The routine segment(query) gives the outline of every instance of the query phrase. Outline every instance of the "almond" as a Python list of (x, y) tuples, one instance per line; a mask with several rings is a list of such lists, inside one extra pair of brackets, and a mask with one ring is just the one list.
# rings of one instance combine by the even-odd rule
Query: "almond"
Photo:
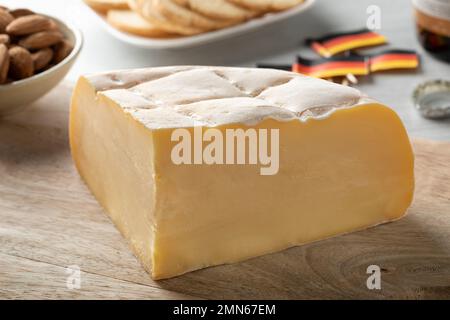
[(44, 31), (49, 30), (52, 26), (52, 21), (44, 16), (33, 14), (34, 15), (29, 15), (17, 18), (8, 25), (6, 29), (6, 32), (11, 35), (20, 36), (27, 35)]
[(61, 32), (57, 31), (41, 31), (43, 32), (34, 33), (19, 41), (19, 45), (29, 50), (36, 50), (48, 47), (57, 44), (63, 40), (63, 36)]
[(67, 40), (63, 40), (54, 47), (54, 56), (53, 61), (56, 65), (62, 61), (70, 54), (73, 49), (73, 45)]
[(11, 39), (10, 38), (7, 34), (0, 34), (0, 44), (4, 44), (7, 45), (9, 44)]
[(0, 9), (0, 33), (5, 33), (6, 28), (14, 19), (14, 17), (4, 9)]
[(51, 20), (51, 25), (49, 29), (47, 30), (50, 31), (60, 31), (60, 29), (57, 23), (53, 20)]
[(9, 74), (13, 79), (18, 80), (30, 77), (34, 74), (34, 66), (33, 61), (31, 55), (29, 51), (21, 47), (15, 47), (10, 49), (9, 48), (10, 63), (10, 67)]
[(35, 14), (34, 12), (28, 9), (22, 8), (18, 8), (20, 9), (10, 10), (9, 12), (14, 18), (18, 18), (21, 17)]
[(43, 69), (48, 66), (54, 55), (54, 54), (53, 50), (49, 48), (39, 50), (31, 55), (33, 60), (34, 66), (34, 70), (37, 71)]
[(8, 49), (5, 44), (0, 44), (0, 84), (3, 84), (7, 82), (7, 78), (10, 64), (10, 59), (8, 51)]

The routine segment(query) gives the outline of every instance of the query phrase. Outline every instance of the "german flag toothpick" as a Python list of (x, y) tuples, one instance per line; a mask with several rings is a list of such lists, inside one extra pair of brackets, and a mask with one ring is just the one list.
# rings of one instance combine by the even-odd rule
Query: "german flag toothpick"
[(367, 29), (350, 32), (331, 34), (317, 39), (308, 39), (307, 44), (320, 55), (324, 57), (330, 57), (338, 53), (363, 47), (381, 45), (387, 43), (387, 39), (383, 36)]
[(419, 55), (415, 51), (405, 50), (388, 50), (377, 54), (371, 55), (369, 59), (370, 63), (370, 72), (375, 72), (388, 70), (399, 69), (415, 69), (419, 67), (420, 61)]
[(315, 60), (308, 59), (298, 56), (296, 63), (292, 66), (292, 71), (314, 77), (321, 78), (328, 78), (344, 76), (351, 74), (356, 76), (359, 75), (369, 75), (369, 62), (366, 57), (357, 55), (350, 55), (343, 57), (334, 57), (326, 59), (313, 59)]
[(420, 63), (420, 58), (419, 54), (411, 50), (405, 50), (393, 49), (374, 54), (361, 55), (347, 50), (345, 55), (340, 55), (327, 58), (312, 59), (308, 59), (298, 55), (296, 61), (292, 65), (286, 64), (282, 65), (262, 64), (258, 64), (258, 68), (269, 68), (285, 70), (303, 74), (309, 76), (331, 80), (337, 80), (341, 79), (343, 84), (355, 84), (359, 81), (355, 76), (365, 76), (375, 72), (390, 70), (407, 69), (415, 69), (419, 67)]
[(288, 71), (293, 71), (292, 65), (284, 64), (285, 65), (278, 64), (274, 64), (258, 63), (256, 67), (259, 68), (270, 69), (274, 69)]

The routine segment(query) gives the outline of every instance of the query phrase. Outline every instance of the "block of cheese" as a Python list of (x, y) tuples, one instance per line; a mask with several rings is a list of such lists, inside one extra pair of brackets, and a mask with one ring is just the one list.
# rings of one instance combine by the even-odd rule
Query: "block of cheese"
[[(356, 89), (284, 71), (261, 69), (179, 66), (112, 72), (80, 78), (73, 95), (70, 119), (70, 141), (73, 158), (82, 178), (126, 239), (134, 252), (154, 279), (168, 278), (210, 266), (237, 262), (299, 245), (366, 228), (401, 218), (411, 204), (414, 190), (414, 159), (410, 142), (402, 122), (393, 110), (363, 95)], [(200, 144), (193, 143), (180, 154), (195, 157), (195, 146), (208, 146), (214, 139), (202, 141), (202, 133), (215, 131), (226, 137), (228, 131), (278, 132), (265, 146), (273, 153), (278, 153), (278, 166), (269, 174), (261, 174), (262, 162), (195, 161), (181, 163), (174, 161), (173, 150), (181, 140), (174, 140), (174, 134), (182, 129), (193, 137), (200, 132)], [(252, 146), (248, 143), (244, 157), (249, 158)], [(233, 151), (224, 146), (223, 153)]]

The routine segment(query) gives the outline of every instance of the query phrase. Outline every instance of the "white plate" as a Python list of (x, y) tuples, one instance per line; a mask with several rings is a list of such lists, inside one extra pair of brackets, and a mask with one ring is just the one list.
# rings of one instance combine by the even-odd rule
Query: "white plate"
[(103, 27), (114, 37), (126, 43), (143, 48), (154, 49), (185, 48), (208, 43), (242, 34), (262, 27), (277, 22), (281, 21), (301, 13), (311, 7), (316, 0), (307, 0), (302, 4), (298, 5), (291, 9), (281, 12), (268, 14), (260, 18), (254, 19), (244, 23), (231, 27), (215, 31), (213, 31), (197, 35), (171, 39), (152, 39), (133, 35), (121, 31), (113, 27), (106, 21), (105, 17), (92, 10), (90, 10), (98, 19)]

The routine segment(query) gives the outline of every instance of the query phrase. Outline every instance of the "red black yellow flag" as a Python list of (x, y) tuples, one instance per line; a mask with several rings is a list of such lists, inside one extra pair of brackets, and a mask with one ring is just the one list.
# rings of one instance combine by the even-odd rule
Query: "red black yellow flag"
[(365, 75), (369, 74), (369, 62), (367, 58), (363, 56), (353, 54), (348, 56), (340, 57), (334, 57), (326, 59), (313, 59), (315, 60), (308, 59), (298, 56), (297, 60), (292, 69), (295, 72), (318, 78), (329, 78), (342, 76), (346, 76), (347, 74), (360, 75)]
[(376, 54), (369, 56), (370, 66), (370, 72), (374, 72), (387, 70), (400, 69), (416, 69), (420, 64), (420, 60), (419, 56), (415, 51), (405, 50), (389, 50)]
[(293, 69), (292, 65), (284, 64), (283, 65), (279, 64), (273, 64), (259, 63), (258, 65), (257, 63), (257, 68), (272, 69), (282, 70), (287, 71), (293, 71)]
[(354, 53), (344, 56), (337, 56), (329, 58), (309, 59), (299, 56), (293, 65), (281, 65), (259, 64), (258, 67), (263, 68), (270, 68), (291, 71), (314, 77), (321, 78), (345, 77), (350, 74), (357, 76), (367, 75), (373, 72), (398, 69), (416, 69), (420, 64), (420, 60), (419, 56), (415, 51), (405, 50), (390, 50), (371, 55), (361, 55)]
[(344, 76), (348, 74), (359, 75), (365, 75), (369, 74), (369, 60), (363, 56), (353, 54), (348, 56), (317, 59), (308, 59), (297, 55), (297, 61), (292, 65), (257, 64), (259, 68), (269, 68), (290, 71), (318, 78), (328, 78)]
[(383, 36), (367, 29), (357, 31), (349, 32), (332, 34), (319, 38), (307, 40), (307, 44), (320, 55), (324, 57), (330, 57), (338, 53), (363, 47), (381, 45), (387, 43), (387, 39)]

